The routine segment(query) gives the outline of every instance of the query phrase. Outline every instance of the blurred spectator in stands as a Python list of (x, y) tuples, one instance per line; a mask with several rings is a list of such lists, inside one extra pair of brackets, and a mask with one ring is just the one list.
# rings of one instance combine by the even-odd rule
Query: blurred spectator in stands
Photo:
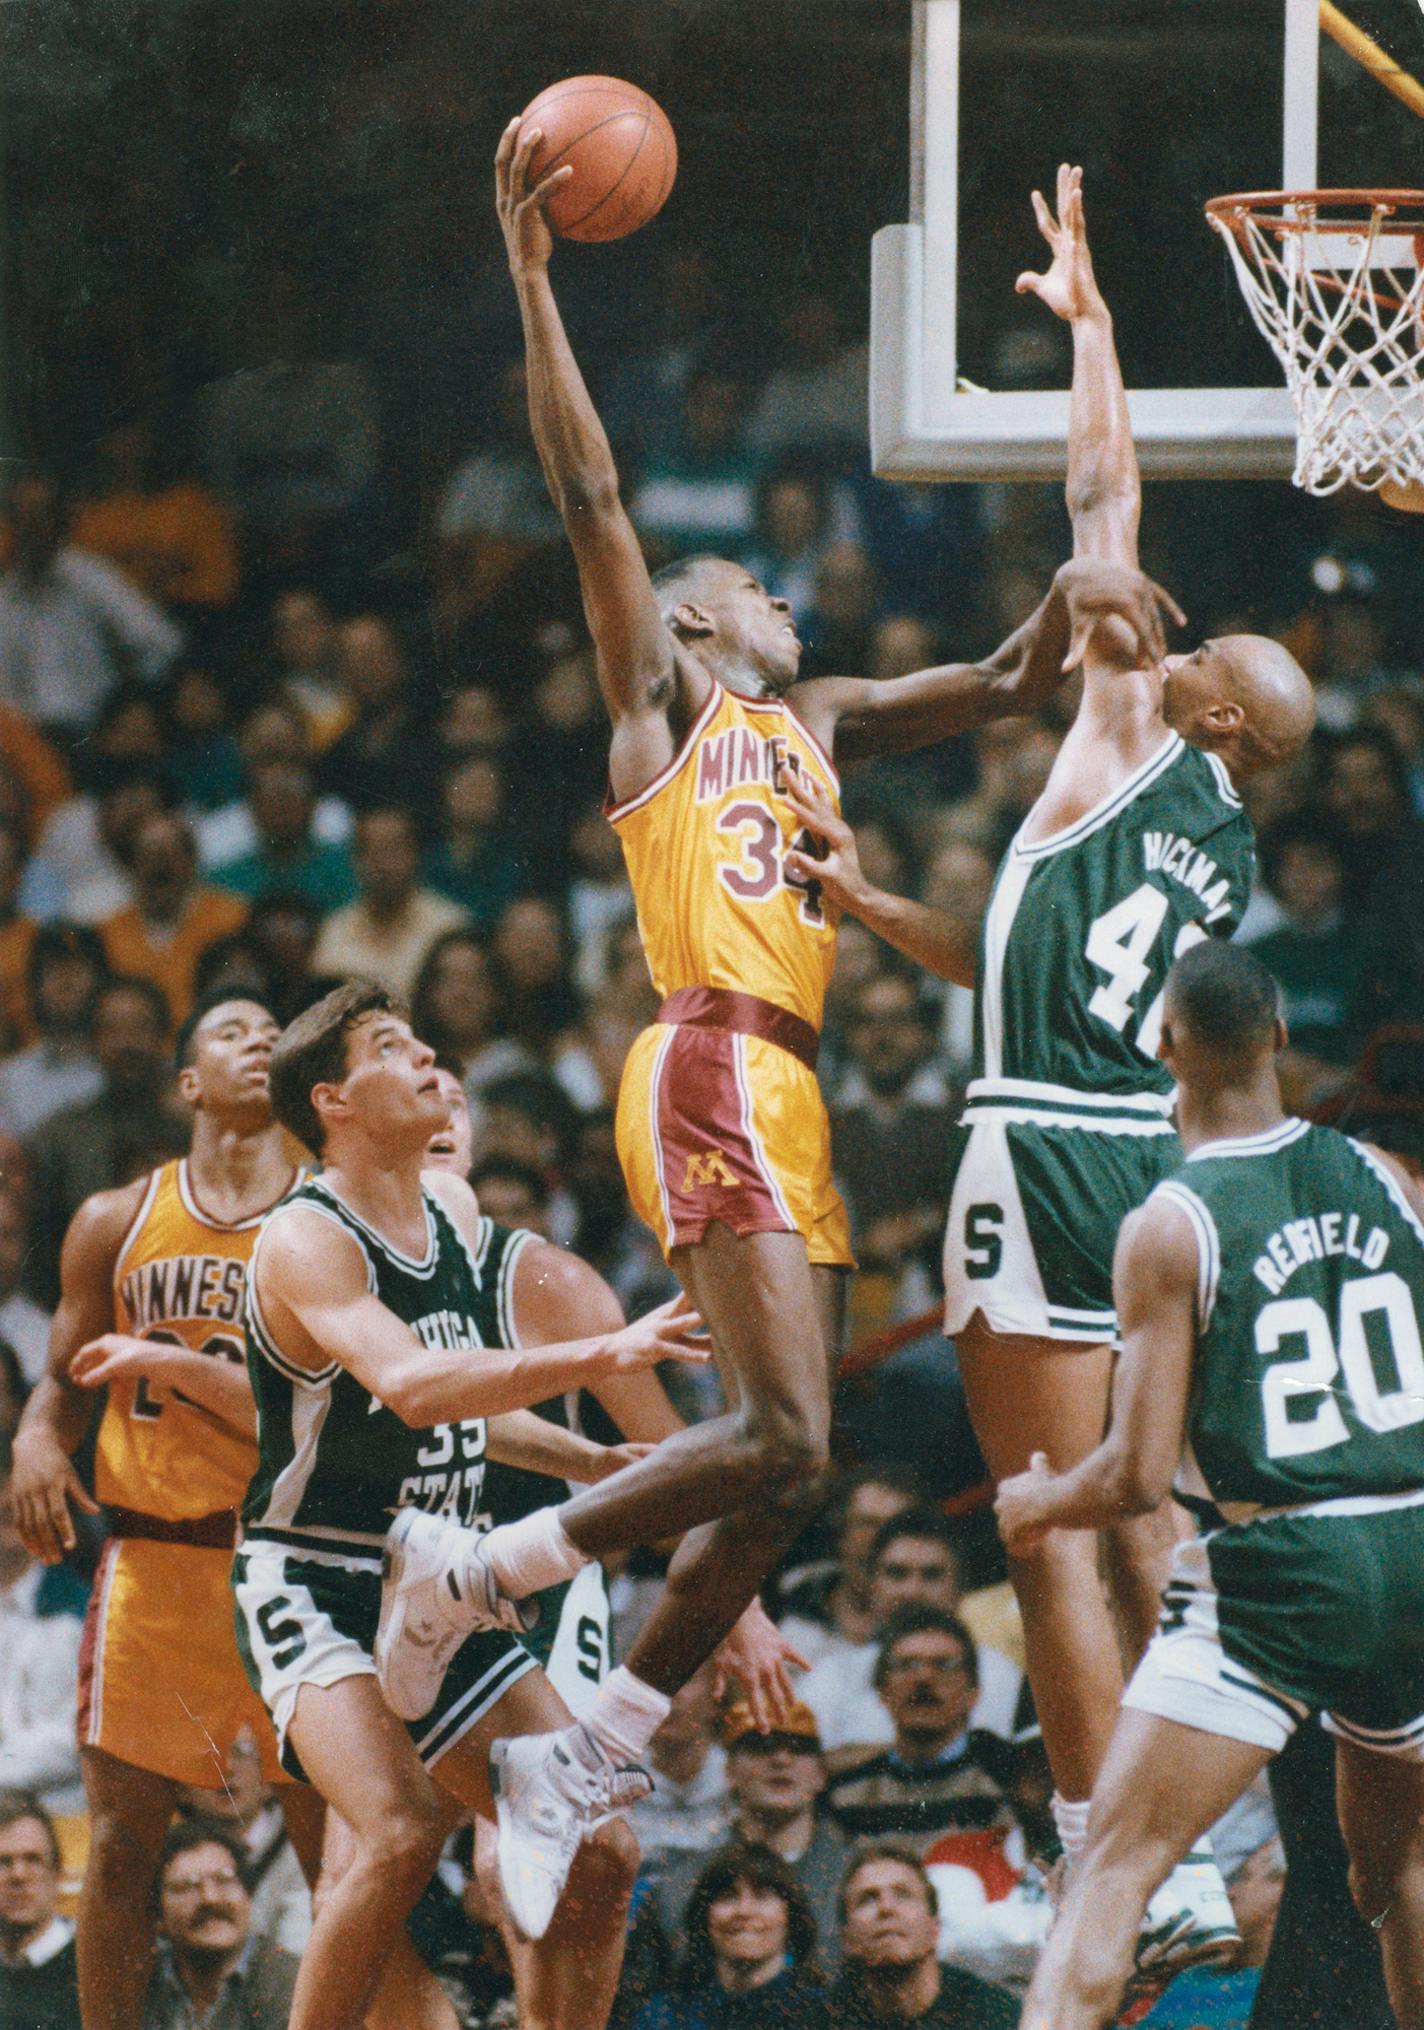
[(1043, 790), (1061, 741), (1061, 732), (1043, 719), (998, 720), (976, 730), (974, 745), (979, 779), (975, 790), (941, 815), (934, 828), (939, 839), (965, 839), (980, 847), (997, 867), (1018, 829)]
[(230, 607), (239, 589), (237, 554), (231, 518), (219, 501), (192, 477), (183, 474), (151, 423), (142, 419), (113, 430), (98, 444), (91, 483), (76, 497), (70, 535), (76, 547), (104, 558), (118, 568), (135, 587), (163, 608), (204, 612)]
[(320, 927), (320, 915), (313, 904), (301, 895), (279, 889), (255, 902), (244, 933), (257, 957), (274, 1012), (284, 1024), (319, 996), (310, 966)]
[[(648, 1228), (631, 1211), (616, 1148), (613, 1108), (607, 1105), (585, 1116), (578, 1124), (567, 1179), (574, 1203), (575, 1223), (569, 1244), (594, 1265), (617, 1292), (626, 1308), (635, 1308), (642, 1293), (654, 1290), (671, 1295), (676, 1287)], [(685, 1392), (679, 1379), (671, 1379), (681, 1411), (689, 1421), (699, 1385), (713, 1385), (707, 1370), (686, 1368), (685, 1375), (697, 1378)]]
[(1005, 1758), (1007, 1797), (1013, 1821), (975, 1829), (954, 1830), (935, 1842), (922, 1856), (939, 1904), (939, 1957), (1022, 1995), (1032, 1977), (1053, 1917), (1044, 1859), (1059, 1852), (1051, 1808), (1053, 1781), (1038, 1734), (1013, 1743)]
[(51, 1316), (22, 1291), (21, 1280), (28, 1251), (29, 1229), (28, 1193), (7, 1182), (0, 1186), (0, 1337), (16, 1359), (25, 1387), (32, 1387), (44, 1372), (47, 1357)]
[(880, 1531), (893, 1518), (921, 1504), (923, 1495), (914, 1477), (900, 1470), (870, 1466), (848, 1479), (837, 1498), (835, 1556), (789, 1577), (781, 1586), (779, 1623), (788, 1642), (813, 1666), (837, 1645), (857, 1649), (875, 1639), (877, 1616), (870, 1589), (870, 1555)]
[(986, 555), (978, 489), (970, 485), (901, 484), (875, 479), (864, 469), (855, 474), (855, 507), (863, 541), (879, 576), (886, 605), (896, 613), (938, 623), (952, 618), (957, 640), (966, 641), (977, 618), (978, 590)]
[(22, 1412), (30, 1392), (18, 1355), (8, 1340), (0, 1336), (0, 1434), (7, 1440), (12, 1439), (17, 1430)]
[(32, 1040), (36, 1030), (28, 989), (31, 951), (39, 925), (18, 906), (26, 858), (26, 847), (22, 827), (0, 816), (0, 1044), (5, 1052), (15, 1051)]
[(1365, 700), (1358, 721), (1364, 726), (1381, 728), (1391, 736), (1404, 761), (1410, 786), (1412, 804), (1416, 816), (1424, 816), (1424, 694), (1417, 679), (1377, 689)]
[(447, 769), (455, 762), (475, 755), (492, 758), (502, 763), (511, 747), (513, 728), (504, 705), (494, 690), (484, 685), (466, 684), (453, 691), (446, 702), (439, 725), (439, 736), (444, 764)]
[(244, 777), (242, 754), (229, 728), (228, 694), (210, 669), (200, 663), (188, 662), (177, 672), (168, 690), (166, 763), (176, 797), (193, 814), (217, 812), (240, 795)]
[[(5, 1503), (0, 1505), (0, 1787), (34, 1792), (49, 1809), (60, 1814), (83, 1810), (84, 1800), (74, 1719), (86, 1588), (67, 1565), (46, 1566), (33, 1559), (22, 1543)], [(0, 1439), (0, 1491), (7, 1493), (12, 1458), (9, 1436)]]
[(819, 466), (802, 458), (786, 457), (763, 474), (756, 489), (755, 528), (745, 554), (748, 569), (774, 597), (788, 600), (798, 629), (804, 627), (814, 607), (816, 579), (828, 544), (837, 535), (853, 536), (856, 532), (854, 516), (847, 505), (837, 514), (837, 498), (829, 478)]
[(699, 1873), (686, 1910), (687, 1953), (675, 1988), (653, 1996), (634, 2018), (634, 2030), (820, 2030), (824, 2022), (814, 1916), (796, 1876), (772, 1853), (761, 1847), (728, 1847)]
[(189, 1139), (185, 1121), (168, 1096), (170, 1013), (160, 988), (144, 976), (106, 979), (95, 996), (92, 1044), (105, 1083), (94, 1099), (59, 1110), (42, 1124), (28, 1144), (33, 1170), (32, 1250), (26, 1265), (26, 1288), (37, 1301), (52, 1307), (58, 1297), (58, 1258), (66, 1229), (81, 1201), (96, 1191), (116, 1188), (166, 1158), (184, 1153)]
[(132, 855), (136, 833), (149, 819), (173, 808), (173, 793), (165, 770), (155, 762), (115, 760), (92, 764), (88, 772), (94, 785), (92, 791), (68, 801), (52, 816), (26, 872), (21, 900), (38, 915), (89, 925), (98, 923), (132, 901)]
[(636, 527), (662, 560), (697, 553), (738, 556), (752, 538), (755, 513), (755, 467), (747, 447), (745, 432), (745, 391), (735, 373), (718, 366), (699, 367), (688, 383), (677, 436), (669, 447), (649, 455), (632, 490), (629, 511)]
[(912, 1849), (892, 1840), (872, 1842), (856, 1856), (846, 1876), (841, 1895), (843, 1972), (828, 1996), (828, 2021), (833, 2030), (872, 2030), (872, 2026), (915, 2026), (915, 2030), (1014, 2030), (1020, 2013), (1015, 1998), (960, 1968), (940, 1965), (937, 1960), (938, 1912), (934, 1887)]
[(550, 1195), (546, 1181), (536, 1169), (506, 1158), (492, 1156), (475, 1166), (469, 1180), (477, 1195), (481, 1211), (500, 1225), (515, 1229), (527, 1229), (547, 1238), (547, 1217)]
[(953, 1828), (980, 1828), (1011, 1823), (1005, 1796), (1008, 1769), (1003, 1740), (970, 1727), (978, 1692), (976, 1647), (971, 1633), (956, 1616), (926, 1604), (906, 1604), (886, 1621), (871, 1678), (894, 1731), (891, 1745), (831, 1777), (826, 1804), (849, 1837), (896, 1836), (911, 1841), (921, 1853), (941, 1835)]
[(63, 1881), (60, 1848), (53, 1820), (35, 1795), (13, 1790), (0, 1793), (0, 2025), (5, 2030), (80, 2030), (73, 1920), (58, 1914)]
[(184, 1022), (193, 1003), (195, 967), (207, 947), (239, 929), (249, 912), (242, 898), (198, 879), (197, 844), (191, 826), (175, 813), (151, 816), (134, 834), (132, 852), (132, 902), (100, 923), (100, 932), (111, 971), (151, 979), (164, 995), (175, 1028)]
[(68, 746), (91, 728), (107, 696), (128, 673), (153, 681), (174, 660), (182, 645), (181, 631), (165, 613), (110, 565), (73, 547), (66, 537), (67, 511), (54, 477), (32, 469), (13, 480), (9, 502), (12, 537), (11, 560), (0, 576), (0, 697)]
[(1360, 726), (1321, 743), (1321, 804), (1340, 832), (1346, 866), (1350, 911), (1371, 910), (1388, 923), (1406, 962), (1417, 967), (1424, 930), (1424, 823), (1414, 813), (1405, 761), (1393, 738), (1380, 726)]
[(415, 819), (405, 806), (367, 807), (358, 817), (352, 855), (359, 889), (358, 898), (325, 918), (311, 962), (316, 972), (366, 976), (380, 980), (399, 996), (408, 998), (425, 957), (439, 935), (466, 924), (466, 913), (455, 903), (419, 884), (419, 844)]
[(609, 933), (620, 925), (634, 922), (634, 903), (618, 836), (605, 816), (601, 801), (589, 804), (574, 820), (570, 834), (570, 856), (566, 902), (570, 934), (575, 954), (575, 976), (579, 989), (586, 995), (596, 994), (608, 979), (610, 951)]
[(831, 1092), (850, 1062), (848, 1032), (850, 1016), (861, 985), (889, 965), (901, 963), (888, 947), (856, 919), (844, 916), (838, 929), (834, 965), (826, 996), (819, 1067), (823, 1089)]
[(475, 1108), (487, 1086), (516, 1074), (537, 1069), (537, 1059), (512, 1032), (503, 1009), (486, 939), (471, 928), (456, 928), (438, 936), (426, 955), (411, 993), (412, 1026), (416, 1034), (456, 1068)]
[(508, 1074), (478, 1088), (472, 1096), (477, 1161), (496, 1155), (528, 1165), (542, 1175), (551, 1190), (547, 1216), (549, 1236), (560, 1245), (571, 1245), (579, 1222), (579, 1209), (565, 1182), (578, 1143), (579, 1119), (576, 1109), (559, 1082), (540, 1067), (528, 1072)]
[[(268, 763), (312, 765), (306, 717), (291, 703), (271, 700), (254, 708), (243, 722), (237, 740), (247, 784)], [(247, 793), (200, 819), (197, 829), (200, 862), (206, 870), (227, 865), (259, 850), (258, 826)], [(348, 845), (354, 820), (349, 806), (338, 793), (319, 795), (312, 815), (312, 838), (321, 845)]]
[(545, 672), (537, 678), (510, 757), (510, 776), (524, 840), (530, 853), (530, 883), (543, 891), (558, 892), (566, 881), (569, 833), (573, 825), (591, 803), (601, 803), (607, 787), (608, 724), (598, 688), (592, 653), (587, 643), (560, 624), (544, 631), (540, 646)]
[(816, 290), (792, 290), (783, 300), (778, 315), (779, 359), (757, 400), (747, 428), (748, 443), (758, 456), (768, 460), (788, 450), (828, 449), (840, 453), (860, 451), (866, 443), (868, 408), (868, 346), (862, 341), (846, 343), (841, 317), (832, 299)]
[(205, 476), (236, 518), (248, 556), (328, 582), (371, 551), (371, 534), (379, 525), (380, 437), (376, 391), (370, 375), (358, 360), (319, 360), (311, 296), (305, 277), (293, 266), (272, 266), (246, 294), (247, 327), (238, 340), (238, 370), (201, 390), (197, 410), (199, 452)]
[(870, 665), (875, 631), (881, 612), (881, 595), (877, 572), (868, 554), (858, 542), (842, 537), (831, 543), (823, 554), (816, 573), (814, 602), (805, 618), (804, 635), (806, 646), (803, 675), (862, 675)]
[(307, 724), (310, 753), (321, 755), (348, 728), (356, 706), (340, 676), (337, 622), (320, 590), (308, 584), (292, 584), (275, 594), (269, 610), (270, 658), (268, 674), (272, 694), (301, 712)]
[[(896, 1609), (922, 1604), (954, 1615), (961, 1605), (961, 1585), (955, 1523), (933, 1508), (912, 1508), (895, 1515), (880, 1528), (869, 1553), (868, 1598), (877, 1634), (884, 1630)], [(860, 1643), (836, 1641), (801, 1682), (798, 1691), (817, 1716), (822, 1742), (829, 1754), (853, 1747), (888, 1745), (894, 1738), (894, 1725), (874, 1683), (880, 1645), (874, 1638)], [(1023, 1680), (1021, 1671), (1002, 1652), (979, 1642), (971, 1724), (1007, 1739), (1013, 1737)]]
[(644, 1853), (670, 1848), (709, 1851), (725, 1838), (729, 1810), (726, 1755), (717, 1738), (718, 1712), (713, 1693), (713, 1667), (706, 1662), (673, 1697), (668, 1715), (653, 1738), (646, 1760), (655, 1785), (651, 1794), (631, 1807), (627, 1816)]
[(262, 1000), (268, 993), (267, 971), (257, 944), (250, 934), (250, 917), (238, 931), (209, 945), (200, 956), (194, 971), (194, 1002), (215, 991), (239, 995), (253, 995)]
[(886, 1285), (885, 1315), (906, 1316), (934, 1301), (935, 1263), (947, 1208), (947, 1152), (958, 1111), (955, 1096), (933, 1050), (933, 1011), (915, 976), (897, 968), (867, 980), (854, 999), (848, 1021), (849, 1060), (830, 1105), (837, 1178), (849, 1206), (856, 1255), (864, 1278), (877, 1278)]
[[(968, 839), (946, 837), (932, 851), (925, 867), (920, 894), (926, 906), (955, 923), (963, 949), (975, 952), (994, 886), (997, 865), (983, 848)], [(973, 990), (950, 981), (938, 983), (941, 1000), (939, 1046), (943, 1060), (954, 1079), (966, 1079), (973, 1059)]]
[(567, 925), (558, 901), (545, 896), (528, 896), (511, 901), (497, 921), (491, 945), (502, 1001), (513, 1033), (538, 1050), (546, 1050), (577, 1023), (582, 1003), (572, 977)]
[(439, 836), (424, 849), (421, 875), (429, 888), (457, 903), (479, 930), (490, 930), (507, 904), (523, 891), (526, 876), (515, 836), (506, 780), (497, 761), (490, 756), (474, 754), (453, 762), (440, 787)]
[(358, 890), (353, 860), (346, 845), (319, 838), (316, 827), (317, 803), (315, 783), (309, 765), (297, 758), (284, 761), (263, 761), (251, 769), (246, 802), (257, 838), (253, 850), (209, 868), (213, 884), (252, 903), (278, 890), (304, 896), (322, 916), (355, 900)]
[[(820, 1936), (834, 1948), (838, 1891), (851, 1850), (849, 1841), (834, 1822), (816, 1809), (827, 1781), (813, 1714), (798, 1700), (768, 1734), (759, 1732), (744, 1701), (730, 1707), (722, 1723), (730, 1807), (729, 1837), (738, 1844), (770, 1850), (791, 1870), (806, 1895)], [(648, 1856), (644, 1864), (650, 1918), (667, 1946), (669, 1959), (685, 1954), (688, 1942), (682, 1929), (685, 1909), (705, 1857), (694, 1849), (671, 1849)]]
[(24, 1139), (62, 1107), (95, 1097), (103, 1081), (92, 1050), (91, 1031), (94, 996), (107, 969), (102, 941), (92, 928), (60, 923), (40, 925), (31, 941), (27, 973), (27, 1000), (38, 1035), (34, 1044), (0, 1060), (0, 1130)]
[(1260, 840), (1260, 861), (1265, 884), (1281, 913), (1281, 925), (1253, 942), (1252, 948), (1279, 981), (1290, 1044), (1280, 1064), (1289, 1104), (1304, 1105), (1322, 1089), (1337, 1085), (1356, 1057), (1365, 1034), (1389, 1002), (1382, 977), (1385, 953), (1375, 923), (1354, 913), (1347, 922), (1345, 865), (1341, 841), (1333, 821), (1322, 815), (1304, 813), (1279, 820)]
[[(889, 816), (919, 827), (943, 806), (968, 793), (975, 780), (973, 739), (956, 739), (881, 760), (874, 769), (854, 782), (853, 813), (856, 817)], [(869, 660), (862, 674), (882, 682), (934, 666), (944, 661), (944, 645), (938, 630), (927, 620), (896, 609), (877, 621), (869, 642)]]
[(166, 1835), (160, 1860), (157, 1892), (160, 1938), (143, 2018), (143, 2030), (189, 2030), (198, 2023), (210, 2030), (287, 2030), (298, 1965), (295, 1955), (252, 1935), (252, 1910), (245, 1879), (248, 1857), (242, 1838), (218, 1820), (179, 1820)]
[(639, 1033), (656, 1019), (659, 1000), (646, 976), (630, 990), (624, 982), (611, 978), (599, 993), (583, 1005), (576, 1027), (566, 1032), (551, 1054), (551, 1065), (557, 1079), (582, 1113), (616, 1103), (628, 1054)]
[(622, 468), (633, 471), (641, 460), (670, 452), (677, 440), (689, 382), (697, 371), (727, 351), (725, 321), (714, 261), (704, 247), (667, 246), (661, 254), (646, 312), (640, 311), (637, 329), (612, 370), (598, 405)]
[(417, 705), (407, 651), (394, 626), (382, 616), (368, 612), (343, 620), (338, 629), (337, 678), (354, 703), (356, 715), (347, 729), (321, 756), (317, 774), (322, 787), (359, 810), (400, 803), (422, 814), (432, 807), (436, 785), (436, 750)]
[(21, 829), (27, 852), (35, 847), (49, 819), (73, 795), (69, 770), (55, 747), (21, 713), (0, 702), (0, 814)]
[(530, 437), (526, 372), (523, 359), (507, 363), (496, 375), (493, 412), (482, 443), (451, 473), (437, 510), (435, 576), (442, 618), (457, 624), (488, 609), (534, 555), (561, 542), (564, 533)]
[(221, 1822), (241, 1840), (247, 1854), (243, 1872), (251, 1907), (251, 1936), (299, 1956), (310, 1934), (312, 1919), (311, 1892), (287, 1831), (280, 1803), (263, 1779), (260, 1755), (248, 1731), (244, 1730), (226, 1751), (224, 1788), (213, 1790), (186, 1787), (179, 1791), (178, 1809), (185, 1818)]

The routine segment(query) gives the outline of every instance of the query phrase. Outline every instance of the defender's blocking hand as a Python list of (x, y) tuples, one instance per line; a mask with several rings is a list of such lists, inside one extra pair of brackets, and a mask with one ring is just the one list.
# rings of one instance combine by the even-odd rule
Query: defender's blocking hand
[(1144, 667), (1156, 668), (1167, 653), (1164, 620), (1185, 626), (1186, 616), (1171, 594), (1149, 577), (1128, 566), (1094, 558), (1075, 558), (1063, 564), (1055, 575), (1054, 586), (1066, 603), (1070, 630), (1069, 647), (1062, 666), (1065, 672), (1075, 669), (1083, 659), (1094, 630), (1107, 620), (1120, 620), (1130, 628), (1137, 641)]
[(573, 175), (572, 167), (565, 165), (532, 185), (529, 180), (529, 162), (543, 135), (537, 125), (522, 133), (519, 115), (507, 125), (499, 144), (495, 162), (497, 208), (507, 247), (510, 268), (517, 281), (520, 275), (547, 266), (553, 247), (553, 235), (544, 215), (544, 203), (550, 192)]

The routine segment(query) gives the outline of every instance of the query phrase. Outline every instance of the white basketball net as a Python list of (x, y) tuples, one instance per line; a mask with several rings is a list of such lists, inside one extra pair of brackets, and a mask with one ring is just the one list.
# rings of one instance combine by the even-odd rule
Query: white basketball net
[(1361, 193), (1346, 206), (1305, 193), (1282, 195), (1258, 210), (1259, 200), (1207, 211), (1210, 221), (1225, 241), (1250, 313), (1284, 369), (1297, 420), (1298, 452), (1293, 482), (1313, 494), (1331, 494), (1348, 483), (1370, 491), (1388, 482), (1408, 488), (1424, 487), (1424, 194), (1408, 208), (1408, 224), (1397, 217), (1400, 207)]

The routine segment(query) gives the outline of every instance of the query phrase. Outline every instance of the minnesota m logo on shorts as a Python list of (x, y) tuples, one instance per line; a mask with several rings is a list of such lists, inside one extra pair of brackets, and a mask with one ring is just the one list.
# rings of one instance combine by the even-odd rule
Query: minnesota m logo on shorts
[(733, 1186), (735, 1179), (722, 1151), (717, 1148), (688, 1154), (682, 1189), (685, 1194), (698, 1186), (715, 1184), (727, 1187)]

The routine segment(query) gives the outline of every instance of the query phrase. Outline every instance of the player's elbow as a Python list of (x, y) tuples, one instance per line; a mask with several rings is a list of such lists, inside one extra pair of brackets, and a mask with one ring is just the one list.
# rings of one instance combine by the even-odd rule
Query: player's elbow
[(1124, 1516), (1134, 1517), (1151, 1513), (1159, 1506), (1170, 1490), (1171, 1478), (1170, 1470), (1162, 1472), (1151, 1461), (1125, 1456), (1115, 1462), (1110, 1475), (1110, 1490), (1114, 1508)]
[(432, 1400), (432, 1390), (428, 1379), (418, 1371), (398, 1373), (383, 1380), (378, 1392), (380, 1400), (403, 1424), (412, 1429), (422, 1429), (442, 1420), (438, 1407)]

